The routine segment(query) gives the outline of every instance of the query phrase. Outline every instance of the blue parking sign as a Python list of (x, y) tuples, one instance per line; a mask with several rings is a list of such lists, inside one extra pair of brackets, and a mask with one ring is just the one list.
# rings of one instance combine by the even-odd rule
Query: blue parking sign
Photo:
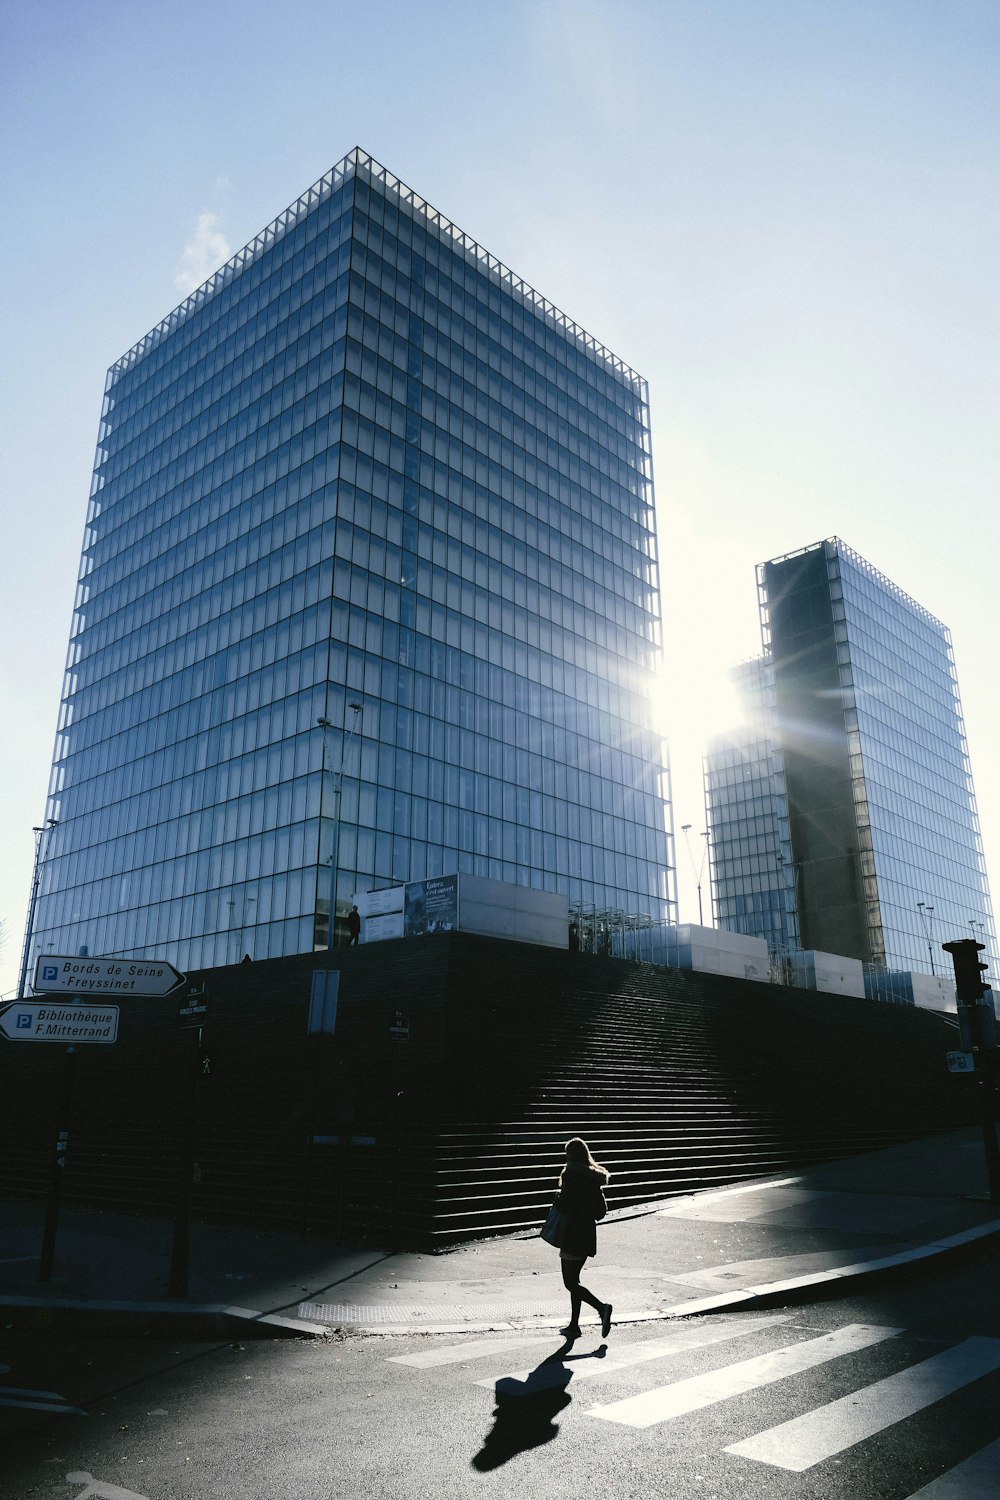
[(31, 1030), (33, 1019), (33, 1013), (18, 1013), (16, 1024), (17, 1029), (24, 1029)]

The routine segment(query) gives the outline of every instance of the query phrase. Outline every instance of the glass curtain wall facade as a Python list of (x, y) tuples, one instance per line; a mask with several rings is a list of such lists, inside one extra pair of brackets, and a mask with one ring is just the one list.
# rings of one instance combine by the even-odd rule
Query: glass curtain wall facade
[(852, 768), (860, 828), (867, 813), (885, 966), (891, 970), (916, 967), (912, 956), (926, 952), (928, 937), (939, 942), (972, 934), (986, 943), (991, 961), (996, 955), (994, 922), (950, 634), (947, 628), (843, 543), (825, 547), (838, 645), (846, 644), (845, 716), (850, 738), (855, 732), (851, 706), (858, 719), (852, 751), (861, 755), (861, 766)]
[(109, 370), (47, 813), (55, 820), (42, 873), (31, 951), (168, 957), (183, 969), (311, 950), (328, 944), (332, 861), (336, 866), (337, 930), (354, 891), (464, 870), (567, 895), (571, 902), (665, 919), (673, 899), (665, 760), (650, 708), (660, 629), (647, 395), (645, 381), (361, 151), (354, 151)]
[(715, 918), (723, 930), (766, 938), (772, 951), (786, 953), (799, 946), (782, 752), (775, 725), (773, 664), (766, 658), (756, 658), (738, 665), (730, 674), (742, 711), (742, 723), (712, 740), (704, 762), (706, 807)]
[(764, 643), (774, 671), (776, 721), (783, 754), (802, 946), (851, 956), (892, 971), (942, 972), (941, 941), (975, 935), (995, 957), (995, 933), (950, 637), (946, 627), (837, 537), (760, 566), (758, 575)]

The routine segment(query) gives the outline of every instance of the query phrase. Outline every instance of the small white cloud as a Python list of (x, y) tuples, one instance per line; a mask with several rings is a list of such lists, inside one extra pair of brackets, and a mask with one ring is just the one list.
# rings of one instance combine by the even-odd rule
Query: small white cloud
[(180, 269), (174, 279), (175, 286), (185, 294), (191, 293), (229, 259), (232, 253), (228, 242), (220, 227), (218, 215), (204, 211), (199, 217), (193, 234), (181, 255)]

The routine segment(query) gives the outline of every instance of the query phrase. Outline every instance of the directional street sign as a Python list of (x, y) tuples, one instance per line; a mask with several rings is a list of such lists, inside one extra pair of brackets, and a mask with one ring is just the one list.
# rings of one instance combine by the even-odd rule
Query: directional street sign
[(131, 994), (151, 997), (171, 995), (185, 983), (185, 976), (167, 961), (52, 956), (38, 958), (33, 986), (36, 993), (85, 995), (90, 994)]
[(199, 1000), (194, 1000), (182, 1005), (179, 1010), (178, 1014), (182, 1029), (202, 1026), (209, 1010), (207, 1004)]
[(120, 1007), (115, 1005), (93, 1004), (54, 1004), (44, 1001), (23, 1001), (17, 1000), (0, 1013), (0, 1034), (11, 1040), (44, 1041), (76, 1044), (87, 1043), (109, 1044), (116, 1042)]

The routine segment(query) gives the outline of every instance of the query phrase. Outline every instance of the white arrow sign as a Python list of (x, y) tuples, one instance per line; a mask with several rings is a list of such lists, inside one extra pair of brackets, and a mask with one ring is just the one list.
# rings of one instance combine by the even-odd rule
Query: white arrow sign
[(36, 993), (67, 994), (130, 994), (148, 996), (164, 996), (172, 993), (185, 983), (186, 977), (167, 961), (46, 956), (38, 958), (33, 986)]
[(117, 1038), (119, 1007), (114, 1005), (85, 1005), (51, 1004), (44, 1001), (16, 1001), (0, 1014), (0, 1033), (11, 1040), (47, 1041), (78, 1044), (83, 1043), (114, 1043)]

